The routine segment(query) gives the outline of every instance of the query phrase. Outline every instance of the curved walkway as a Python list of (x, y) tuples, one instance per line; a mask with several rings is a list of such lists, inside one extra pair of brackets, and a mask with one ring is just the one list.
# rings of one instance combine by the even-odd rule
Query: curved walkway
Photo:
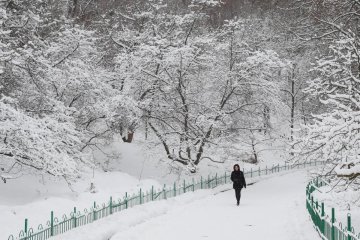
[(202, 190), (164, 201), (154, 202), (133, 208), (96, 222), (52, 239), (96, 240), (161, 240), (208, 239), (217, 240), (221, 239), (232, 240), (262, 240), (266, 239), (275, 240), (315, 240), (320, 239), (313, 227), (305, 207), (305, 187), (308, 179), (306, 171), (299, 171), (263, 180), (243, 190), (241, 204), (238, 208), (235, 204), (234, 192), (229, 184), (212, 190)]

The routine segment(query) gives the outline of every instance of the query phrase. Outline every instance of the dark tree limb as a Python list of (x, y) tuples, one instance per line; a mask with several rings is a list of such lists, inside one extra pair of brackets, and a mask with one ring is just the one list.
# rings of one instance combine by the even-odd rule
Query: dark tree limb
[(184, 45), (187, 45), (188, 39), (190, 37), (191, 33), (193, 30), (196, 20), (197, 19), (194, 19), (186, 36), (184, 43)]
[(68, 58), (79, 48), (80, 44), (79, 42), (78, 42), (75, 48), (61, 60), (52, 66), (55, 67), (58, 65), (62, 63)]

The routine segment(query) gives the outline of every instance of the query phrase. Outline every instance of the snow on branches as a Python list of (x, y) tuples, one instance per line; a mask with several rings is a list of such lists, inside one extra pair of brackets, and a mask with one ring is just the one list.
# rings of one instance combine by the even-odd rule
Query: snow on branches
[(230, 21), (221, 28), (209, 27), (215, 12), (224, 4), (217, 0), (188, 0), (181, 12), (176, 1), (170, 2), (159, 0), (141, 2), (111, 3), (111, 10), (104, 4), (97, 1), (70, 1), (20, 0), (11, 2), (6, 9), (0, 8), (1, 35), (0, 42), (0, 120), (2, 124), (0, 128), (1, 147), (0, 164), (8, 160), (59, 176), (75, 177), (79, 174), (82, 164), (87, 164), (90, 158), (83, 154), (100, 147), (115, 134), (120, 134), (125, 142), (131, 143), (135, 130), (143, 128), (146, 140), (162, 146), (166, 157), (194, 171), (202, 159), (210, 159), (206, 150), (223, 140), (222, 145), (240, 130), (265, 132), (271, 129), (270, 115), (282, 107), (280, 87), (282, 79), (282, 69), (287, 67), (287, 63), (275, 52), (244, 40), (246, 22), (239, 20)]
[[(206, 150), (232, 129), (267, 129), (268, 125), (264, 126), (264, 110), (274, 109), (280, 106), (280, 79), (281, 69), (287, 67), (286, 63), (273, 51), (251, 49), (245, 42), (237, 42), (236, 31), (228, 31), (193, 37), (187, 41), (180, 41), (176, 39), (177, 43), (163, 48), (161, 46), (143, 45), (137, 49), (139, 55), (143, 56), (135, 66), (142, 66), (141, 81), (147, 80), (149, 84), (149, 92), (144, 99), (151, 99), (145, 110), (148, 125), (161, 143), (168, 158), (189, 167), (193, 172), (202, 159), (207, 159)], [(242, 115), (253, 119), (251, 124), (244, 126), (244, 121), (239, 120)], [(183, 31), (179, 30), (178, 36), (188, 37)], [(171, 42), (169, 38), (164, 38), (161, 42)], [(230, 35), (225, 38), (224, 34)]]
[(342, 38), (336, 41), (331, 45), (329, 54), (319, 59), (314, 67), (314, 70), (317, 76), (309, 85), (306, 91), (318, 97), (321, 102), (325, 105), (325, 109), (323, 113), (314, 116), (312, 125), (305, 126), (306, 134), (304, 141), (304, 148), (302, 153), (308, 157), (325, 159), (336, 166), (331, 168), (330, 172), (334, 171), (338, 176), (352, 179), (357, 177), (360, 169), (359, 155), (360, 133), (360, 79), (359, 45), (355, 38), (343, 35)]
[(78, 176), (81, 164), (89, 164), (85, 155), (80, 152), (80, 148), (82, 144), (81, 139), (81, 133), (76, 128), (74, 124), (68, 121), (63, 122), (47, 116), (42, 118), (31, 117), (13, 104), (10, 103), (7, 98), (3, 98), (0, 102), (0, 135), (2, 138), (0, 144), (0, 154), (2, 161), (14, 161), (22, 165), (37, 169), (37, 170), (48, 173), (55, 176), (62, 176), (71, 179)]
[(81, 26), (69, 24), (72, 22), (55, 11), (62, 11), (56, 3), (48, 5), (46, 1), (28, 1), (11, 1), (5, 10), (0, 6), (1, 35), (0, 46), (0, 136), (0, 165), (9, 166), (15, 163), (57, 176), (61, 176), (71, 180), (78, 176), (83, 165), (88, 165), (91, 158), (81, 151), (88, 139), (94, 137), (79, 122), (83, 108), (96, 103), (114, 92), (110, 85), (105, 82), (114, 76), (96, 64), (101, 58), (95, 46), (96, 39), (93, 31), (84, 30)]
[(351, 180), (353, 180), (359, 176), (360, 176), (360, 160), (358, 159), (347, 162), (342, 162), (335, 167), (334, 172), (338, 175), (336, 176), (348, 178)]

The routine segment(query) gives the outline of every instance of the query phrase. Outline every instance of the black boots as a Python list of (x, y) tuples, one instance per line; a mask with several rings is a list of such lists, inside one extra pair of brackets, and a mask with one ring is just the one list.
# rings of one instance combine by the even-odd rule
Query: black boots
[(239, 206), (239, 201), (237, 201), (237, 206)]

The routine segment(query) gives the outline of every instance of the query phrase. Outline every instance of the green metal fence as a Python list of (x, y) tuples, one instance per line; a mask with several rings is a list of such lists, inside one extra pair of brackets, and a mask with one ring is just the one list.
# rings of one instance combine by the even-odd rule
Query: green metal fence
[(313, 222), (315, 228), (323, 240), (360, 240), (360, 234), (356, 235), (351, 223), (351, 217), (350, 212), (347, 216), (347, 223), (348, 224), (344, 225), (340, 222), (336, 220), (335, 214), (335, 210), (336, 209), (332, 208), (330, 215), (325, 212), (325, 206), (323, 202), (321, 203), (314, 199), (313, 193), (321, 187), (328, 185), (328, 182), (320, 178), (317, 178), (308, 183), (306, 190), (306, 206), (309, 213)]
[[(184, 193), (201, 189), (210, 189), (230, 182), (230, 173), (226, 172), (224, 174), (212, 176), (202, 177), (196, 181), (193, 179), (189, 182), (184, 181), (180, 182), (176, 182), (171, 186), (165, 186), (161, 189), (154, 189), (154, 187), (146, 191), (139, 189), (138, 193), (130, 195), (126, 193), (123, 198), (115, 199), (110, 196), (108, 203), (104, 203), (99, 206), (95, 201), (90, 209), (86, 209), (81, 212), (75, 207), (74, 208), (69, 215), (64, 214), (61, 218), (55, 217), (53, 211), (51, 211), (49, 220), (45, 225), (40, 224), (37, 229), (29, 228), (29, 224), (28, 219), (25, 219), (24, 228), (17, 236), (10, 235), (7, 240), (44, 240), (54, 236), (59, 235), (74, 228), (88, 224), (117, 212), (123, 211), (129, 208), (149, 202), (175, 197)], [(267, 175), (289, 170), (300, 169), (311, 166), (323, 165), (326, 162), (320, 161), (309, 161), (311, 162), (300, 163), (291, 165), (287, 164), (262, 168), (250, 169), (250, 171), (244, 171), (244, 175), (246, 179)]]

